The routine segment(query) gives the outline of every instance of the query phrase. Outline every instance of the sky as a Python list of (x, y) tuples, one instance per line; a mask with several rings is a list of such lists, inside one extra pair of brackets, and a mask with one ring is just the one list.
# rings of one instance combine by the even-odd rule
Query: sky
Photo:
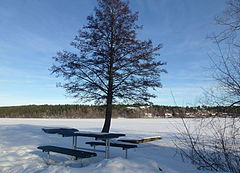
[[(70, 43), (73, 39), (77, 32), (86, 22), (86, 16), (93, 14), (93, 10), (97, 3), (95, 0), (0, 0), (0, 106), (8, 106), (38, 104), (77, 104), (76, 100), (67, 96), (63, 88), (56, 87), (56, 83), (60, 80), (50, 73), (49, 69), (54, 62), (52, 58), (58, 51), (71, 49)], [(157, 95), (157, 98), (152, 99), (153, 103), (158, 105), (189, 106), (195, 106), (200, 104), (199, 100), (203, 94), (203, 90), (208, 88), (215, 84), (209, 72), (210, 61), (209, 54), (212, 50), (214, 45), (206, 36), (219, 30), (214, 21), (214, 17), (221, 15), (226, 7), (226, 0), (220, 0), (129, 0), (130, 8), (134, 11), (139, 11), (139, 18), (138, 23), (143, 25), (143, 29), (139, 33), (138, 38), (144, 40), (151, 39), (154, 44), (162, 43), (163, 47), (160, 51), (160, 60), (168, 63), (165, 68), (169, 73), (161, 75), (161, 80), (163, 87), (152, 92)]]

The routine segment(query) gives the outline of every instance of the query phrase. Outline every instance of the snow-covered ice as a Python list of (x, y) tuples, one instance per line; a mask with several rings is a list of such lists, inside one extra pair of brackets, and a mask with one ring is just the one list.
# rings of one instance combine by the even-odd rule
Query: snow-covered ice
[[(71, 147), (72, 142), (71, 138), (64, 138), (59, 135), (54, 135), (46, 134), (40, 129), (44, 127), (66, 127), (75, 128), (82, 130), (100, 132), (104, 119), (7, 119), (0, 119), (0, 173), (76, 173), (150, 173), (160, 172), (160, 167), (164, 173), (206, 173), (210, 171), (203, 171), (197, 170), (195, 166), (188, 162), (183, 162), (180, 156), (176, 152), (176, 148), (172, 140), (175, 139), (177, 132), (176, 126), (181, 127), (181, 119), (113, 119), (112, 124), (111, 132), (125, 133), (130, 138), (135, 138), (156, 136), (160, 136), (164, 139), (161, 140), (140, 144), (137, 149), (130, 149), (128, 152), (128, 159), (124, 158), (124, 151), (120, 148), (110, 148), (110, 159), (104, 159), (104, 153), (97, 153), (98, 157), (81, 160), (73, 160), (68, 156), (52, 153), (50, 161), (48, 163), (43, 159), (46, 158), (46, 154), (37, 149), (37, 146), (47, 144), (67, 147)], [(78, 137), (78, 146), (90, 147), (85, 144), (86, 141), (91, 141), (91, 138)], [(195, 120), (190, 120), (194, 125)], [(98, 148), (102, 148), (100, 145)]]

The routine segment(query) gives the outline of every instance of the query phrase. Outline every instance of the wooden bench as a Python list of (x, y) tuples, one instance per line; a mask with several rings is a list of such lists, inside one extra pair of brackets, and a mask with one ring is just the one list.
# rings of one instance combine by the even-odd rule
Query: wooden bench
[(48, 154), (48, 159), (50, 156), (50, 154), (48, 153), (53, 152), (62, 154), (71, 155), (69, 156), (74, 156), (76, 160), (79, 158), (88, 158), (92, 157), (97, 156), (97, 154), (92, 152), (88, 152), (80, 150), (77, 150), (66, 148), (54, 146), (47, 145), (49, 146), (42, 146), (36, 147), (39, 149), (43, 151), (43, 152), (47, 152)]
[[(113, 147), (119, 147), (126, 151), (125, 153), (125, 157), (126, 159), (128, 155), (127, 150), (133, 148), (137, 148), (138, 146), (136, 145), (123, 143), (121, 142), (110, 142), (110, 146)], [(94, 147), (95, 150), (95, 146), (106, 146), (106, 143), (104, 142), (98, 142), (95, 141), (91, 142), (86, 142), (86, 144), (88, 144)]]
[(156, 137), (150, 137), (139, 139), (119, 139), (118, 141), (130, 143), (132, 143), (136, 144), (149, 142), (159, 140), (163, 138), (159, 136), (154, 136)]

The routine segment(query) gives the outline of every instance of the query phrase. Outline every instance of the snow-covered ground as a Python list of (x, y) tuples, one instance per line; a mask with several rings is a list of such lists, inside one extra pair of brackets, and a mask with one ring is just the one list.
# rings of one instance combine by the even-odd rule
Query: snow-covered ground
[[(52, 153), (50, 163), (45, 162), (46, 154), (37, 149), (37, 146), (48, 144), (67, 147), (71, 147), (72, 139), (68, 137), (64, 138), (59, 135), (51, 134), (46, 134), (40, 129), (44, 127), (68, 127), (75, 128), (82, 130), (100, 132), (103, 123), (103, 119), (0, 119), (0, 173), (67, 173), (142, 173), (153, 173), (157, 172), (174, 173), (207, 173), (208, 171), (198, 171), (195, 166), (187, 162), (183, 162), (179, 154), (176, 153), (176, 148), (173, 142), (178, 131), (177, 131), (176, 127), (181, 128), (182, 119), (113, 119), (111, 128), (111, 132), (126, 133), (128, 138), (136, 138), (145, 137), (160, 136), (164, 139), (161, 140), (140, 144), (137, 149), (130, 149), (128, 155), (128, 159), (124, 158), (124, 151), (120, 148), (110, 148), (110, 159), (104, 159), (104, 153), (97, 153), (98, 157), (81, 160), (73, 160), (68, 156)], [(90, 147), (84, 143), (92, 140), (89, 138), (78, 137), (78, 146)], [(192, 125), (197, 124), (197, 120), (192, 120), (188, 119)], [(100, 145), (97, 149), (103, 148)], [(161, 172), (159, 168), (163, 169)]]

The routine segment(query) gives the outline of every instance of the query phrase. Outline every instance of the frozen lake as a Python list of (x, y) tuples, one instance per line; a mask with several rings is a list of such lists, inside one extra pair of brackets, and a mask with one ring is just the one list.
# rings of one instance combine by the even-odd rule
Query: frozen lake
[[(161, 172), (172, 173), (205, 173), (209, 171), (198, 171), (195, 166), (187, 162), (183, 162), (180, 155), (176, 154), (176, 148), (173, 142), (177, 138), (175, 137), (178, 132), (177, 127), (182, 128), (182, 119), (113, 119), (112, 121), (111, 132), (125, 133), (128, 138), (137, 138), (157, 136), (161, 136), (163, 139), (147, 143), (139, 144), (139, 148), (129, 150), (128, 159), (124, 158), (124, 151), (120, 148), (111, 148), (110, 159), (104, 159), (104, 153), (98, 153), (97, 157), (88, 159), (84, 159), (82, 164), (80, 160), (72, 160), (67, 156), (53, 153), (51, 156), (51, 163), (47, 165), (43, 158), (47, 155), (36, 148), (40, 145), (54, 145), (66, 147), (71, 147), (72, 142), (72, 138), (64, 138), (59, 135), (54, 134), (52, 135), (44, 133), (40, 128), (47, 127), (69, 127), (81, 130), (100, 132), (104, 121), (103, 119), (7, 119), (0, 119), (0, 173), (29, 173), (38, 172), (45, 173), (49, 172), (54, 173), (70, 173), (79, 172), (88, 173), (92, 172), (97, 173), (144, 173), (159, 172), (160, 167), (163, 171)], [(82, 138), (78, 137), (78, 146), (90, 147), (84, 143), (92, 140), (89, 138)], [(198, 123), (198, 120), (194, 119), (188, 119), (193, 126)], [(101, 149), (101, 145), (97, 148)]]

